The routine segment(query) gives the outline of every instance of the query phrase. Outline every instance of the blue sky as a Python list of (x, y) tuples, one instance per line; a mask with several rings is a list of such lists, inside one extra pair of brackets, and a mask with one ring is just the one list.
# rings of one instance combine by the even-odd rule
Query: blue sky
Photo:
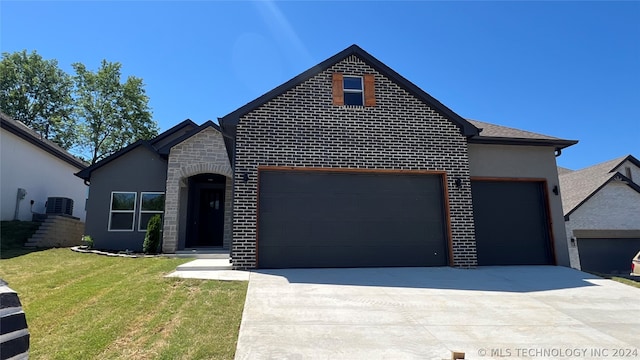
[(565, 150), (558, 160), (559, 165), (575, 169), (628, 154), (640, 155), (640, 2), (523, 2), (339, 1), (237, 2), (207, 1), (178, 2), (162, 1), (68, 1), (4, 1), (0, 3), (0, 49), (5, 52), (37, 50), (45, 59), (57, 59), (64, 70), (72, 74), (71, 63), (81, 62), (94, 71), (103, 59), (123, 63), (123, 74), (141, 77), (145, 82), (155, 120), (163, 131), (188, 117), (198, 123), (223, 116), (349, 46), (355, 43), (439, 100), (461, 116), (564, 138), (580, 140), (579, 144)]

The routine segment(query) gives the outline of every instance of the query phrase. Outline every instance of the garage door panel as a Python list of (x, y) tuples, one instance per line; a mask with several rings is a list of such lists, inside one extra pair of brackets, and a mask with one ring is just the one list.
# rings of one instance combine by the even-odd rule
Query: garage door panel
[(376, 174), (364, 173), (330, 173), (295, 171), (265, 171), (260, 172), (259, 204), (258, 266), (263, 268), (274, 267), (339, 267), (362, 266), (411, 266), (446, 265), (447, 259), (441, 176), (434, 175)]
[(632, 258), (640, 251), (640, 238), (611, 238), (605, 239), (579, 238), (577, 241), (579, 252), (580, 263), (582, 271), (588, 271), (606, 274), (628, 274), (630, 270)]
[(479, 265), (540, 265), (553, 263), (549, 230), (547, 221), (546, 206), (542, 182), (524, 181), (472, 181), (472, 191), (478, 262)]
[[(278, 246), (262, 246), (258, 255), (260, 259), (260, 267), (267, 268), (278, 268), (283, 266), (282, 259), (286, 259), (286, 267), (293, 268), (327, 267), (327, 259), (331, 259), (331, 267), (375, 267), (398, 266), (422, 266), (426, 263), (437, 263), (446, 262), (446, 254), (442, 252), (435, 254), (430, 247), (424, 245), (413, 252), (407, 254), (405, 245), (392, 246), (388, 245), (384, 246), (369, 245), (369, 246), (343, 244), (338, 251), (326, 246), (290, 246), (286, 247)], [(308, 256), (311, 252), (315, 256)], [(265, 252), (269, 255), (264, 256)]]

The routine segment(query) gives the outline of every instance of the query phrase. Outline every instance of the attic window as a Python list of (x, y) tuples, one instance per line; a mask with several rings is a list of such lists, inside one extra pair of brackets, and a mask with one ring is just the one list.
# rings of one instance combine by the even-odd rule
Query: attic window
[(630, 167), (625, 167), (625, 171), (626, 177), (630, 180), (634, 180), (632, 179), (632, 175), (631, 168)]
[(374, 74), (366, 74), (362, 76), (343, 75), (342, 73), (333, 73), (333, 104), (339, 106), (345, 105), (354, 106), (375, 106), (375, 93)]
[(343, 83), (344, 105), (362, 106), (364, 105), (363, 90), (364, 89), (362, 77), (348, 76), (344, 76)]

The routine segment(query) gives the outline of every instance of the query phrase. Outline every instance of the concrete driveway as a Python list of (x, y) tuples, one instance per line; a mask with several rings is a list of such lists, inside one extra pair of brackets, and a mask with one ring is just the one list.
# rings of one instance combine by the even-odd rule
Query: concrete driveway
[(640, 359), (640, 289), (597, 277), (568, 268), (548, 266), (520, 266), (516, 267), (489, 267), (474, 269), (432, 268), (316, 269), (295, 269), (252, 272), (239, 337), (236, 359), (451, 359), (452, 351), (464, 352), (467, 359), (604, 359), (611, 358)]

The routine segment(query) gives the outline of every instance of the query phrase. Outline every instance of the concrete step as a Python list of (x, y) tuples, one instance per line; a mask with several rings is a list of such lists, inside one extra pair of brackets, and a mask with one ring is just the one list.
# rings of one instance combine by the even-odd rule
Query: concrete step
[(31, 248), (38, 247), (38, 242), (27, 241), (27, 242), (22, 246)]
[(231, 270), (233, 267), (229, 259), (196, 259), (196, 260), (183, 264), (177, 267), (175, 271), (204, 271), (227, 270)]
[(230, 259), (229, 250), (223, 250), (221, 249), (219, 250), (183, 250), (177, 251), (171, 256), (182, 258), (210, 259), (219, 259), (226, 260)]

